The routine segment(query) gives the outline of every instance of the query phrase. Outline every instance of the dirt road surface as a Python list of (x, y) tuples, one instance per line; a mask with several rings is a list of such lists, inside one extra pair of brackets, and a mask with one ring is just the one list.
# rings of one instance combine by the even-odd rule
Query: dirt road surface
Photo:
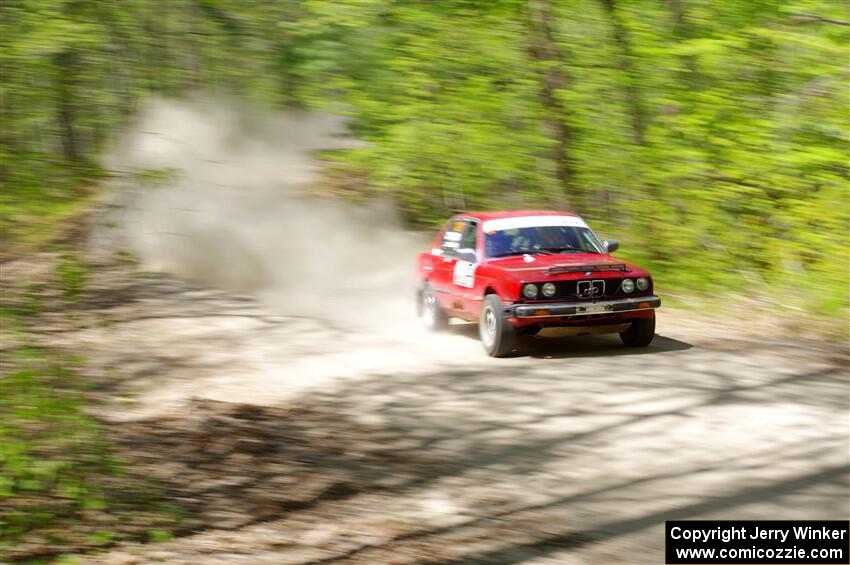
[(847, 352), (797, 337), (779, 337), (770, 321), (756, 324), (738, 307), (701, 315), (661, 308), (656, 342), (642, 350), (624, 349), (616, 336), (526, 341), (521, 355), (499, 360), (485, 356), (473, 326), (459, 325), (442, 335), (425, 334), (413, 317), (411, 274), (416, 251), (425, 248), (396, 226), (393, 212), (353, 206), (342, 199), (307, 199), (303, 188), (316, 180), (312, 150), (339, 147), (333, 119), (266, 115), (249, 120), (220, 105), (159, 102), (107, 165), (118, 171), (177, 171), (169, 186), (139, 186), (131, 174), (92, 237), (93, 252), (107, 257), (132, 249), (150, 274), (138, 274), (97, 259), (85, 295), (72, 312), (56, 310), (42, 322), (46, 340), (85, 359), (101, 400), (96, 409), (136, 472), (158, 480), (168, 497), (191, 514), (187, 527), (172, 541), (146, 545), (120, 545), (86, 561), (105, 563), (352, 564), (661, 564), (665, 519), (847, 518), (850, 497), (849, 394)]
[(367, 331), (321, 321), (321, 317), (291, 317), (271, 313), (255, 300), (154, 275), (129, 276), (101, 271), (72, 325), (57, 316), (54, 343), (81, 353), (101, 380), (99, 416), (107, 421), (137, 471), (160, 480), (178, 503), (191, 510), (194, 524), (178, 538), (159, 544), (118, 546), (88, 563), (196, 563), (295, 564), (342, 563), (655, 564), (663, 562), (663, 526), (666, 519), (846, 518), (848, 514), (848, 359), (841, 351), (804, 340), (768, 338), (728, 327), (719, 312), (713, 323), (689, 321), (687, 313), (661, 309), (657, 340), (646, 350), (625, 350), (615, 335), (526, 341), (522, 355), (499, 360), (486, 357), (471, 325), (457, 325), (444, 335), (427, 335), (412, 322)]

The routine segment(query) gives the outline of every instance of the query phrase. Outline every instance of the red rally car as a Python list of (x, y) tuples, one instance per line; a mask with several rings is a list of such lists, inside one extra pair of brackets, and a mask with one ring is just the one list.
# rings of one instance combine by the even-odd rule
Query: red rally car
[(544, 211), (511, 211), (505, 212), (460, 214), (452, 218), (433, 240), (431, 250), (418, 255), (418, 280), (417, 297), (418, 313), (427, 327), (434, 330), (444, 328), (452, 317), (478, 323), (481, 341), (490, 356), (504, 356), (514, 351), (517, 334), (576, 335), (595, 333), (618, 333), (626, 346), (648, 346), (653, 339), (655, 331), (655, 309), (660, 306), (660, 298), (653, 293), (653, 282), (649, 273), (638, 266), (609, 255), (620, 246), (617, 241), (600, 241), (580, 217), (572, 213)]

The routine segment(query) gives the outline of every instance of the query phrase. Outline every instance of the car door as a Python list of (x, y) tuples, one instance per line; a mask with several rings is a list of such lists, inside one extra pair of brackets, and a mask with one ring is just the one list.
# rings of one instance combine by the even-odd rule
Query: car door
[(463, 234), (467, 224), (463, 219), (452, 218), (446, 226), (440, 246), (436, 251), (440, 258), (434, 261), (430, 281), (431, 286), (434, 291), (441, 306), (448, 311), (456, 311), (460, 305), (460, 299), (453, 281), (455, 276), (454, 270), (458, 260), (458, 252)]
[(454, 293), (459, 297), (459, 308), (466, 313), (473, 311), (477, 297), (476, 286), (476, 273), (479, 262), (478, 237), (478, 221), (467, 218), (457, 251), (457, 260), (454, 265), (452, 282)]

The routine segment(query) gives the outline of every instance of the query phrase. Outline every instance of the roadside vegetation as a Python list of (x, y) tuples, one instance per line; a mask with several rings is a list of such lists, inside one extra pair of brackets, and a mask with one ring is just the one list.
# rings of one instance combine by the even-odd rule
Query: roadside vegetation
[(14, 159), (14, 162), (4, 163), (0, 168), (0, 172), (3, 176), (0, 198), (0, 259), (6, 259), (42, 249), (52, 243), (63, 240), (71, 234), (67, 232), (81, 225), (79, 221), (91, 208), (97, 197), (97, 182), (104, 174), (95, 167), (77, 167), (61, 160), (51, 161), (37, 157), (28, 162), (27, 157), (2, 155), (4, 159)]
[(734, 292), (776, 307), (792, 306), (803, 315), (838, 320), (836, 333), (846, 332), (848, 199), (848, 5), (822, 0), (712, 2), (708, 1), (590, 0), (568, 3), (539, 0), (400, 2), (392, 0), (261, 2), (254, 0), (202, 0), (186, 3), (26, 0), (2, 5), (0, 69), (0, 181), (4, 187), (0, 223), (5, 250), (51, 240), (55, 225), (84, 208), (101, 173), (96, 164), (116, 132), (132, 121), (142, 100), (150, 94), (176, 97), (207, 89), (273, 107), (320, 108), (350, 114), (355, 132), (370, 145), (330, 156), (371, 192), (392, 194), (410, 224), (430, 228), (458, 209), (544, 207), (576, 209), (607, 234), (623, 240), (623, 255), (643, 261), (669, 291), (710, 295)]
[(62, 247), (56, 254), (52, 272), (42, 274), (29, 283), (9, 285), (5, 278), (0, 306), (0, 340), (2, 344), (2, 376), (0, 380), (0, 555), (6, 561), (48, 562), (58, 557), (107, 547), (121, 540), (156, 541), (169, 538), (186, 514), (167, 502), (162, 488), (153, 481), (135, 474), (110, 440), (110, 432), (85, 410), (91, 403), (98, 384), (86, 374), (85, 359), (44, 344), (42, 315), (48, 310), (63, 310), (67, 319), (75, 318), (74, 308), (85, 292), (88, 268), (72, 250)]

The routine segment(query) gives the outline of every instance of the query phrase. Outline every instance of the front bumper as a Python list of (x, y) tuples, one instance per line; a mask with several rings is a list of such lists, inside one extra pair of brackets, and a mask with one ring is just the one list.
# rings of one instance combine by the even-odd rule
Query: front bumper
[(630, 312), (655, 309), (661, 306), (661, 298), (652, 294), (651, 296), (632, 297), (622, 299), (564, 303), (541, 303), (512, 305), (505, 308), (505, 315), (509, 317), (522, 318), (539, 318), (581, 316), (593, 314), (605, 314)]

